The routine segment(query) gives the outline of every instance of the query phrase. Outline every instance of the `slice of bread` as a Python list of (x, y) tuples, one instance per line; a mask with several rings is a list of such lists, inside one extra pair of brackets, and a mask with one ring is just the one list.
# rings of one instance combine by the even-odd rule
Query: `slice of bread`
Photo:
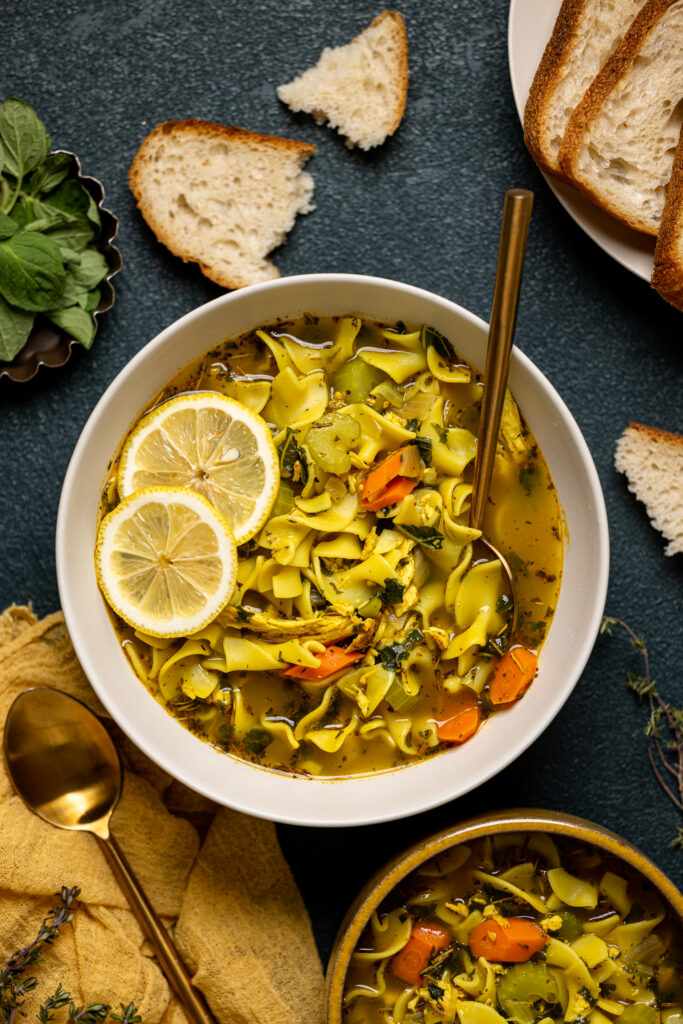
[(615, 460), (616, 469), (626, 474), (629, 488), (645, 506), (654, 527), (662, 533), (669, 542), (664, 554), (669, 555), (683, 552), (683, 436), (632, 422), (617, 442)]
[(559, 160), (563, 171), (571, 182), (598, 205), (632, 228), (653, 235), (658, 232), (683, 114), (683, 0), (647, 0), (620, 45), (596, 77), (569, 120), (560, 151)]
[(400, 13), (385, 10), (362, 32), (345, 46), (324, 49), (317, 64), (277, 90), (278, 97), (294, 111), (312, 114), (319, 124), (326, 122), (347, 138), (347, 144), (366, 150), (379, 145), (398, 128), (405, 109), (408, 84), (408, 45), (404, 19)]
[(554, 28), (533, 81), (525, 109), (524, 122), (525, 141), (534, 159), (544, 172), (557, 177), (564, 178), (559, 162), (560, 147), (569, 118), (607, 59), (621, 41), (626, 31), (643, 5), (643, 0), (563, 0)]
[(654, 255), (654, 268), (651, 280), (652, 286), (671, 304), (683, 312), (683, 129), (682, 129), (674, 161), (672, 175), (668, 189)]
[(265, 256), (283, 242), (297, 215), (312, 210), (313, 178), (301, 169), (316, 148), (309, 144), (197, 119), (160, 123), (142, 143), (129, 170), (129, 182), (142, 215), (160, 242), (184, 260), (198, 263), (202, 272), (217, 284), (232, 289), (277, 278), (280, 272)]

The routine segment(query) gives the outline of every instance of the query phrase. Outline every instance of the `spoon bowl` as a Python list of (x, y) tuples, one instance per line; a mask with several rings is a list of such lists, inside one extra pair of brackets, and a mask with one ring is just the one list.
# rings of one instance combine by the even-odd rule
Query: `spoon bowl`
[(4, 739), (7, 768), (14, 787), (30, 809), (49, 824), (66, 829), (93, 831), (105, 840), (109, 835), (109, 820), (120, 796), (122, 783), (122, 769), (117, 750), (104, 726), (80, 701), (58, 690), (35, 688), (23, 692), (14, 701), (7, 716)]

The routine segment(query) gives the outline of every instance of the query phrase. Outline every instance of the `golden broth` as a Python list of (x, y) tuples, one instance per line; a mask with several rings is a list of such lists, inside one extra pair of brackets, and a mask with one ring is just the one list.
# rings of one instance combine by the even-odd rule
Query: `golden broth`
[[(314, 775), (356, 774), (397, 767), (443, 749), (449, 744), (439, 740), (437, 724), (447, 712), (454, 694), (466, 687), (476, 695), (477, 713), (483, 719), (497, 709), (487, 699), (486, 678), (509, 638), (506, 631), (507, 610), (492, 611), (498, 630), (483, 650), (475, 648), (444, 664), (437, 645), (453, 637), (453, 616), (444, 605), (444, 595), (457, 559), (444, 566), (448, 550), (463, 551), (444, 538), (440, 551), (417, 542), (399, 566), (412, 556), (418, 603), (388, 603), (391, 593), (381, 598), (384, 637), (403, 644), (428, 624), (414, 648), (391, 647), (381, 664), (386, 667), (395, 649), (401, 690), (390, 690), (378, 706), (368, 709), (367, 693), (344, 692), (344, 673), (328, 683), (293, 679), (274, 671), (219, 672), (220, 645), (205, 630), (200, 635), (204, 664), (220, 674), (220, 685), (209, 700), (198, 700), (181, 685), (160, 685), (165, 663), (180, 651), (183, 640), (163, 641), (136, 634), (118, 619), (115, 625), (135, 670), (153, 695), (185, 726), (222, 750), (277, 770)], [(561, 515), (557, 495), (542, 454), (511, 402), (507, 412), (514, 455), (502, 443), (496, 460), (484, 533), (510, 560), (516, 579), (520, 623), (512, 641), (539, 651), (550, 625), (560, 586), (563, 551)], [(440, 381), (424, 370), (409, 375), (399, 384), (374, 367), (375, 386), (360, 404), (420, 436), (432, 432), (419, 451), (440, 451), (439, 437), (471, 449), (461, 475), (446, 480), (442, 472), (422, 461), (419, 494), (428, 497), (448, 485), (454, 498), (451, 532), (465, 536), (482, 381), (461, 358), (449, 362), (452, 376), (470, 377), (470, 381)], [(144, 413), (177, 393), (210, 389), (239, 399), (246, 382), (273, 381), (279, 371), (269, 347), (252, 331), (238, 338), (229, 339), (183, 369), (152, 401)], [(356, 320), (307, 316), (267, 328), (274, 345), (301, 343), (313, 357), (332, 351), (332, 342)], [(397, 336), (378, 323), (363, 322), (353, 344), (354, 364), (359, 364), (358, 351), (381, 362), (389, 352), (406, 358), (393, 339), (413, 337), (401, 324)], [(249, 591), (241, 596), (238, 624), (248, 634), (255, 613), (265, 612), (285, 622), (301, 614), (296, 605)], [(362, 562), (373, 556), (370, 541), (395, 533), (391, 509), (369, 515), (376, 528), (364, 527)], [(358, 410), (353, 380), (345, 394), (336, 387), (349, 381), (339, 369), (330, 379), (329, 410)], [(239, 549), (242, 563), (272, 555), (262, 547), (269, 522), (262, 533)], [(366, 470), (357, 467), (336, 477), (346, 495), (361, 486)], [(117, 505), (116, 473), (119, 448), (103, 498), (102, 514)], [(321, 571), (336, 582), (344, 559), (321, 559)], [(334, 490), (329, 476), (311, 462), (318, 491)], [(307, 592), (316, 602), (316, 616), (330, 607), (312, 583)], [(442, 402), (441, 425), (428, 426), (434, 402)], [(291, 477), (281, 486), (296, 497), (302, 485)], [(271, 424), (281, 452), (289, 433)], [(313, 713), (312, 730), (303, 736), (299, 724)], [(432, 613), (418, 621), (416, 609), (429, 604)], [(353, 720), (337, 750), (333, 748), (341, 730)], [(421, 357), (414, 344), (408, 356), (418, 362)], [(387, 703), (392, 692), (398, 691), (397, 707)], [(367, 380), (366, 370), (357, 366), (360, 381)], [(303, 445), (308, 435), (300, 430), (296, 436)], [(411, 589), (407, 583), (402, 592), (407, 601)], [(441, 458), (450, 459), (450, 447)], [(322, 590), (328, 584), (318, 576)]]

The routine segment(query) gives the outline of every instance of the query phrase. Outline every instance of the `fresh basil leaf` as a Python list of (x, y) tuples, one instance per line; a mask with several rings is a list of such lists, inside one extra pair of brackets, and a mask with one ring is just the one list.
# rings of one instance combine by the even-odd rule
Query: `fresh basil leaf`
[(433, 527), (427, 526), (414, 526), (406, 524), (397, 524), (399, 530), (409, 537), (415, 540), (423, 546), (435, 549), (440, 549), (444, 541), (444, 535)]
[(88, 293), (88, 289), (83, 287), (76, 282), (72, 274), (67, 271), (66, 281), (58, 300), (54, 302), (53, 309), (64, 309), (74, 305), (81, 305), (85, 300)]
[(78, 305), (82, 308), (89, 312), (95, 311), (99, 305), (101, 298), (101, 292), (99, 288), (95, 287), (86, 293), (78, 299)]
[(10, 98), (0, 105), (0, 142), (3, 148), (5, 170), (21, 179), (29, 172), (37, 168), (49, 152), (50, 141), (43, 124), (31, 106), (18, 98)]
[(80, 287), (89, 290), (96, 286), (108, 274), (108, 267), (105, 257), (97, 249), (86, 249), (74, 265), (69, 267), (70, 274), (76, 284)]
[(64, 330), (87, 348), (91, 347), (95, 332), (95, 325), (91, 314), (76, 304), (67, 308), (49, 311), (46, 315), (55, 324)]
[(70, 262), (76, 259), (86, 250), (88, 245), (94, 240), (93, 229), (86, 221), (77, 221), (72, 223), (62, 225), (54, 229), (49, 229), (46, 236), (57, 244), (63, 259)]
[(97, 204), (91, 195), (87, 192), (89, 199), (88, 208), (86, 212), (86, 217), (98, 230), (98, 235), (101, 227), (101, 221), (99, 209)]
[(0, 243), (0, 292), (7, 301), (23, 310), (46, 311), (55, 307), (61, 298), (67, 279), (59, 248), (55, 242), (38, 233), (23, 231)]
[(11, 361), (18, 352), (22, 349), (29, 337), (35, 318), (35, 313), (13, 308), (0, 295), (0, 360)]
[(76, 217), (80, 220), (87, 220), (92, 197), (76, 179), (71, 179), (64, 182), (49, 195), (46, 200), (49, 206), (56, 210), (64, 212)]
[(20, 229), (18, 224), (9, 216), (1, 212), (0, 213), (0, 241), (10, 237)]
[(69, 174), (73, 165), (73, 158), (65, 153), (54, 153), (48, 155), (31, 176), (26, 185), (28, 191), (33, 195), (40, 193), (46, 193), (57, 187)]

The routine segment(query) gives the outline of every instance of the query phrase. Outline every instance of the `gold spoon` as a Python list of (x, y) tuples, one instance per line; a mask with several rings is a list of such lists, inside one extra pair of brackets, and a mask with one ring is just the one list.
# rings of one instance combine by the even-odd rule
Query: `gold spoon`
[(4, 731), (4, 749), (9, 776), (17, 792), (29, 809), (50, 824), (65, 829), (90, 832), (95, 835), (136, 917), (152, 946), (164, 973), (193, 1024), (215, 1024), (201, 995), (192, 985), (189, 974), (109, 829), (110, 817), (120, 797), (122, 782), (122, 767), (116, 747), (99, 719), (80, 701), (57, 689), (38, 687), (20, 693), (9, 708)]
[[(470, 527), (482, 531), (484, 523), (509, 371), (509, 367), (533, 197), (533, 192), (523, 189), (509, 189), (505, 196), (494, 291), (489, 332), (478, 440), (470, 513)], [(483, 536), (475, 543), (486, 550), (486, 561), (492, 556), (500, 561), (512, 601), (512, 614), (509, 636), (511, 640), (517, 624), (518, 610), (515, 582), (509, 563), (501, 553)]]

